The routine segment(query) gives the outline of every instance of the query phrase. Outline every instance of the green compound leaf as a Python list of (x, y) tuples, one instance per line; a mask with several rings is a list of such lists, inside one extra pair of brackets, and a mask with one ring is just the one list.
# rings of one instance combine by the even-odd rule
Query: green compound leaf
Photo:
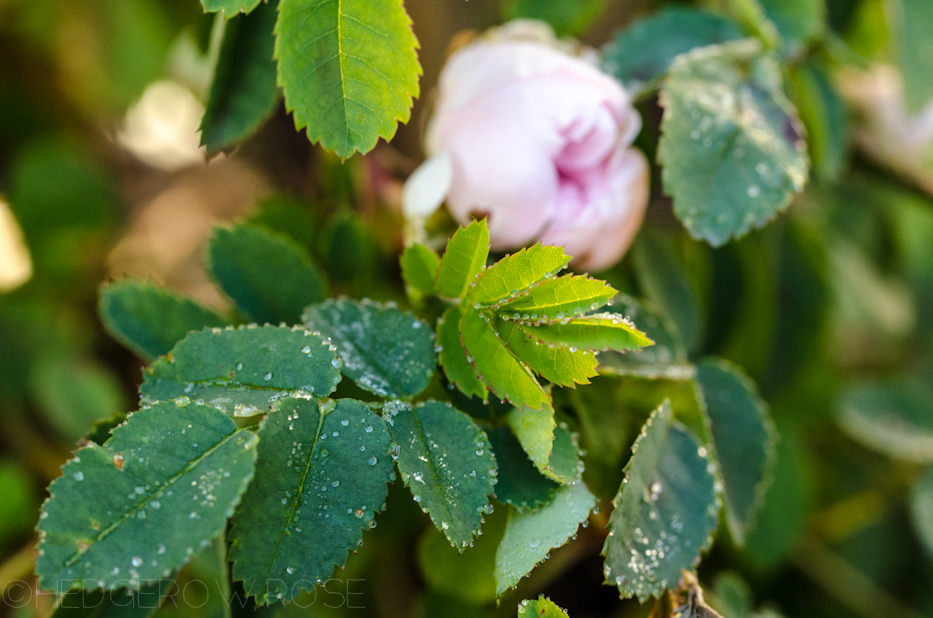
[(429, 326), (410, 313), (401, 311), (393, 304), (381, 305), (368, 300), (358, 301), (342, 299), (308, 307), (303, 316), (304, 322), (311, 328), (330, 338), (336, 346), (343, 363), (342, 372), (364, 389), (387, 398), (411, 398), (426, 388), (436, 368), (435, 338)]
[(422, 295), (430, 295), (434, 293), (434, 287), (441, 261), (438, 255), (431, 249), (417, 242), (406, 247), (400, 259), (403, 278), (408, 286)]
[(244, 589), (260, 604), (291, 600), (302, 590), (309, 590), (332, 575), (335, 567), (346, 564), (350, 549), (355, 551), (362, 540), (362, 531), (374, 527), (374, 514), (383, 508), (393, 467), (390, 438), (383, 421), (362, 403), (352, 400), (318, 402), (306, 400), (287, 400), (265, 418), (259, 432), (260, 441), (256, 478), (247, 491), (233, 521), (229, 556), (233, 566), (233, 578), (244, 582)]
[(327, 285), (321, 272), (304, 249), (289, 237), (260, 226), (239, 224), (229, 228), (216, 228), (209, 244), (209, 269), (213, 277), (224, 291), (247, 317), (261, 323), (277, 323), (295, 324), (299, 322), (304, 308), (312, 303), (322, 301), (327, 295)]
[(589, 383), (589, 378), (598, 375), (596, 368), (598, 364), (595, 354), (587, 350), (578, 351), (567, 346), (544, 342), (530, 335), (515, 322), (496, 319), (493, 323), (496, 330), (511, 352), (537, 373), (553, 383), (562, 386), (572, 386)]
[(865, 447), (897, 459), (925, 463), (933, 463), (933, 417), (929, 412), (933, 407), (933, 399), (927, 389), (907, 381), (893, 381), (885, 383), (868, 383), (851, 387), (842, 393), (838, 406), (837, 421), (843, 431)]
[(549, 405), (540, 410), (536, 410), (529, 408), (515, 408), (506, 415), (506, 421), (529, 458), (541, 472), (547, 470), (553, 447), (556, 425), (553, 408)]
[(284, 90), (287, 110), (293, 113), (297, 130), (307, 127), (309, 139), (346, 159), (358, 151), (365, 153), (372, 149), (380, 137), (388, 141), (395, 135), (398, 121), (408, 122), (413, 99), (419, 95), (419, 77), (422, 73), (417, 57), (418, 44), (401, 0), (370, 1), (366, 0), (282, 0), (279, 5), (279, 19), (276, 25), (275, 57), (278, 61), (279, 83)]
[(471, 222), (467, 227), (459, 229), (449, 241), (438, 271), (434, 288), (437, 294), (450, 298), (462, 298), (484, 267), (489, 253), (489, 234), (486, 219)]
[(910, 509), (914, 527), (924, 546), (928, 555), (933, 555), (933, 471), (929, 470), (914, 485), (910, 498)]
[(500, 313), (513, 319), (536, 320), (550, 318), (559, 320), (565, 317), (571, 317), (597, 309), (615, 296), (618, 292), (603, 281), (592, 279), (586, 276), (568, 276), (550, 278), (529, 289), (527, 293), (507, 301), (498, 308)]
[(789, 204), (794, 194), (802, 190), (810, 170), (803, 131), (795, 110), (781, 91), (778, 68), (772, 58), (760, 55), (760, 45), (754, 40), (747, 40), (700, 49), (680, 57), (674, 64), (661, 93), (661, 104), (665, 108), (658, 157), (663, 166), (662, 180), (666, 192), (674, 198), (674, 210), (692, 236), (718, 247), (764, 225)]
[(496, 485), (496, 497), (499, 502), (511, 505), (520, 510), (528, 508), (535, 509), (551, 501), (560, 484), (542, 475), (523, 450), (521, 445), (508, 427), (497, 427), (489, 430), (487, 434), (493, 448), (498, 466), (498, 481)]
[(105, 327), (113, 337), (145, 359), (150, 360), (166, 353), (189, 332), (209, 327), (222, 326), (228, 323), (221, 316), (191, 300), (175, 294), (161, 287), (140, 281), (126, 280), (121, 282), (106, 285), (101, 288), (99, 302), (99, 314)]
[(621, 351), (636, 350), (652, 345), (653, 341), (640, 331), (626, 317), (613, 313), (602, 313), (589, 315), (565, 322), (563, 321), (551, 324), (522, 324), (522, 329), (532, 336), (545, 342), (568, 345), (574, 352), (576, 348), (586, 350), (608, 350)]
[(195, 551), (221, 533), (253, 474), (258, 437), (250, 431), (238, 430), (233, 419), (208, 406), (164, 401), (130, 415), (103, 446), (92, 444), (76, 451), (76, 457), (62, 467), (63, 476), (53, 482), (39, 522), (39, 555), (36, 568), (42, 589), (76, 588), (93, 581), (106, 590), (128, 585), (137, 589), (142, 583), (156, 581), (186, 563)]
[(441, 349), (439, 353), (439, 363), (443, 368), (448, 380), (469, 397), (477, 397), (485, 401), (488, 396), (488, 389), (478, 377), (467, 357), (461, 341), (459, 327), (463, 314), (459, 307), (449, 307), (438, 321), (437, 326), (437, 341)]
[(209, 13), (223, 11), (227, 20), (240, 13), (249, 13), (255, 9), (262, 0), (201, 0), (204, 11)]
[(143, 401), (169, 400), (179, 397), (202, 400), (231, 416), (250, 417), (270, 409), (275, 402), (286, 397), (308, 398), (313, 397), (323, 398), (333, 392), (340, 379), (341, 362), (333, 345), (324, 342), (320, 335), (299, 327), (241, 327), (237, 328), (213, 329), (191, 334), (178, 344), (169, 355), (158, 359), (146, 372), (139, 392)]
[(694, 377), (695, 369), (690, 363), (686, 349), (676, 328), (666, 317), (651, 307), (621, 293), (613, 299), (613, 309), (638, 325), (655, 344), (638, 350), (621, 353), (610, 351), (601, 353), (599, 369), (601, 374), (638, 377), (652, 379), (662, 378), (680, 380), (688, 380)]
[(724, 484), (724, 492), (727, 520), (734, 539), (741, 545), (747, 532), (753, 525), (771, 479), (776, 456), (776, 442), (775, 431), (765, 403), (760, 399), (751, 380), (737, 368), (722, 360), (707, 360), (697, 364), (698, 399), (704, 403), (717, 459)]
[(459, 325), (461, 340), (467, 353), (467, 358), (482, 382), (500, 399), (511, 402), (515, 406), (541, 409), (550, 403), (548, 395), (534, 377), (530, 370), (507, 349), (490, 324), (487, 317), (474, 308), (464, 313)]
[(399, 447), (397, 464), (403, 480), (412, 492), (415, 500), (454, 546), (462, 550), (472, 543), (475, 535), (479, 532), (484, 512), (491, 509), (487, 496), (493, 495), (496, 476), (496, 462), (490, 445), (483, 431), (473, 423), (469, 416), (453, 408), (450, 404), (438, 402), (421, 403), (414, 407), (407, 403), (392, 402), (386, 407), (385, 417), (389, 424), (389, 433)]
[(558, 606), (551, 601), (542, 596), (537, 601), (525, 600), (520, 603), (518, 610), (517, 618), (569, 618), (567, 614)]
[(501, 595), (509, 589), (515, 587), (525, 575), (546, 558), (551, 549), (563, 546), (577, 531), (580, 524), (587, 520), (596, 503), (595, 498), (581, 480), (559, 489), (550, 503), (538, 510), (522, 512), (513, 511), (510, 515), (504, 536), (497, 551), (495, 575), (497, 595)]
[(708, 469), (711, 465), (705, 452), (685, 429), (674, 421), (669, 401), (665, 401), (650, 417), (633, 447), (632, 457), (626, 467), (626, 477), (614, 502), (615, 509), (609, 521), (610, 532), (603, 549), (605, 560), (604, 570), (607, 582), (618, 587), (622, 598), (637, 596), (641, 603), (650, 597), (659, 598), (664, 591), (675, 586), (683, 569), (692, 569), (699, 560), (700, 553), (711, 543), (711, 534), (715, 530), (719, 505), (716, 498), (714, 475)]
[(545, 246), (540, 243), (506, 257), (482, 272), (468, 292), (467, 296), (468, 302), (488, 305), (501, 300), (514, 297), (531, 286), (553, 276), (570, 262), (571, 257), (566, 255), (562, 247)]
[(676, 57), (697, 48), (741, 39), (745, 36), (740, 27), (728, 18), (699, 9), (674, 7), (669, 7), (649, 17), (638, 20), (629, 28), (619, 33), (614, 40), (603, 48), (603, 69), (624, 83), (629, 90), (637, 91), (664, 75)]
[(208, 153), (215, 153), (231, 147), (251, 136), (273, 112), (280, 97), (276, 83), (276, 65), (272, 57), (274, 45), (273, 31), (276, 19), (276, 3), (269, 2), (261, 5), (251, 16), (242, 15), (227, 22), (204, 115), (201, 122), (201, 144), (207, 147)]

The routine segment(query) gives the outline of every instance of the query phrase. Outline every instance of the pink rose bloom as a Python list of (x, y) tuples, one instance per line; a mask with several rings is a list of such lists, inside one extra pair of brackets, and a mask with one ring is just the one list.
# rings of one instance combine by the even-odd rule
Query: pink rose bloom
[(465, 225), (473, 216), (487, 216), (493, 249), (506, 250), (541, 240), (545, 244), (564, 246), (579, 267), (596, 271), (616, 263), (628, 248), (641, 223), (649, 194), (648, 164), (642, 152), (629, 147), (641, 128), (641, 120), (622, 85), (556, 39), (545, 25), (521, 20), (504, 26), (453, 53), (440, 76), (438, 101), (427, 132), (426, 147), (431, 158), (412, 178), (407, 188), (406, 212), (429, 212), (444, 199), (455, 218)]

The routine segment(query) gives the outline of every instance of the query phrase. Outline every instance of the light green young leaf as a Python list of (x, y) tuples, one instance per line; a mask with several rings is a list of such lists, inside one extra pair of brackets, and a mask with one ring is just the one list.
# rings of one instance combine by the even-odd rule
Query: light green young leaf
[(568, 345), (543, 342), (529, 334), (515, 322), (496, 319), (493, 323), (496, 330), (511, 352), (538, 374), (557, 385), (573, 387), (577, 384), (589, 384), (589, 378), (596, 376), (598, 361), (594, 353), (587, 350), (572, 350)]
[(550, 551), (566, 544), (577, 531), (580, 524), (587, 520), (596, 503), (595, 498), (581, 480), (558, 490), (550, 503), (535, 511), (511, 512), (505, 533), (496, 554), (496, 594), (501, 595), (518, 584), (520, 580), (546, 558)]
[(201, 0), (204, 11), (208, 13), (223, 11), (227, 19), (231, 19), (238, 14), (243, 13), (249, 13), (255, 9), (263, 0)]
[(254, 321), (274, 324), (285, 323), (291, 325), (299, 322), (304, 308), (312, 303), (322, 301), (327, 295), (327, 285), (322, 273), (304, 249), (289, 237), (259, 226), (239, 224), (229, 228), (216, 228), (209, 244), (209, 269), (214, 279), (245, 315)]
[(542, 471), (546, 476), (564, 485), (568, 485), (581, 478), (583, 470), (578, 443), (577, 435), (569, 430), (566, 424), (562, 422), (555, 429), (551, 455), (547, 467)]
[(409, 312), (402, 312), (393, 304), (381, 305), (368, 300), (360, 301), (342, 299), (337, 301), (331, 300), (307, 308), (302, 319), (307, 326), (332, 340), (343, 362), (342, 372), (363, 388), (383, 397), (408, 399), (418, 394), (428, 385), (436, 366), (435, 339), (430, 327)]
[(566, 255), (562, 247), (552, 246), (544, 246), (540, 243), (506, 257), (482, 272), (468, 292), (467, 297), (468, 302), (488, 305), (517, 295), (531, 286), (547, 278), (552, 277), (570, 262), (571, 257)]
[(610, 350), (621, 351), (636, 350), (654, 344), (625, 317), (614, 313), (603, 313), (585, 316), (566, 322), (559, 322), (552, 324), (536, 324), (522, 323), (521, 328), (530, 335), (542, 341), (557, 344), (564, 344), (573, 348), (589, 350)]
[(663, 166), (662, 178), (665, 191), (673, 197), (675, 212), (692, 236), (718, 247), (764, 225), (789, 204), (794, 194), (802, 190), (810, 170), (803, 130), (793, 107), (782, 93), (778, 68), (772, 58), (760, 54), (760, 46), (754, 39), (696, 50), (677, 59), (660, 94), (664, 112), (658, 157)]
[(465, 414), (453, 408), (450, 404), (434, 401), (413, 406), (400, 402), (390, 402), (385, 411), (391, 437), (399, 446), (397, 463), (402, 479), (412, 492), (415, 500), (454, 546), (461, 551), (471, 544), (480, 527), (484, 512), (490, 508), (487, 496), (493, 495), (496, 475), (496, 462), (490, 445), (483, 431)]
[(200, 124), (201, 142), (211, 154), (234, 146), (252, 135), (273, 112), (279, 100), (279, 94), (276, 83), (276, 65), (272, 57), (274, 45), (273, 31), (277, 13), (277, 4), (271, 1), (261, 5), (250, 16), (242, 15), (227, 22), (204, 115)]
[(727, 520), (734, 540), (741, 545), (748, 530), (752, 527), (772, 477), (776, 454), (775, 448), (776, 438), (774, 428), (765, 404), (758, 395), (752, 381), (737, 368), (722, 360), (705, 360), (697, 365), (697, 396), (705, 408), (715, 451), (724, 484), (724, 491)]
[(434, 291), (435, 280), (441, 263), (439, 256), (432, 249), (417, 243), (407, 245), (400, 259), (403, 278), (408, 286), (422, 295), (431, 295)]
[(849, 388), (842, 393), (838, 406), (837, 422), (843, 431), (865, 447), (897, 459), (925, 463), (933, 463), (933, 417), (928, 413), (933, 407), (933, 399), (928, 390), (910, 382), (893, 381), (886, 383), (864, 383)]
[(518, 360), (504, 345), (483, 314), (473, 308), (464, 313), (459, 326), (462, 343), (467, 353), (467, 358), (480, 378), (496, 396), (517, 406), (540, 409), (549, 404), (548, 396), (527, 367)]
[(222, 326), (227, 323), (221, 316), (189, 299), (152, 284), (134, 280), (125, 280), (121, 282), (106, 285), (101, 288), (99, 302), (99, 315), (105, 327), (113, 337), (145, 359), (150, 360), (166, 353), (189, 332), (208, 327)]
[(518, 609), (518, 618), (570, 618), (561, 608), (545, 597), (541, 596), (538, 600), (533, 601), (527, 600), (522, 601)]
[(499, 470), (496, 487), (496, 497), (499, 502), (511, 505), (520, 510), (528, 508), (536, 509), (550, 501), (559, 487), (558, 483), (540, 473), (523, 450), (521, 445), (508, 427), (497, 427), (489, 430), (487, 434), (492, 445)]
[(549, 405), (539, 410), (528, 408), (513, 408), (506, 416), (506, 421), (529, 458), (541, 472), (546, 471), (553, 448), (556, 424), (553, 408)]
[(698, 561), (700, 554), (711, 542), (711, 534), (715, 530), (719, 506), (714, 486), (714, 476), (708, 469), (711, 463), (704, 450), (682, 426), (674, 422), (670, 403), (666, 401), (649, 417), (633, 447), (632, 457), (626, 467), (626, 477), (613, 503), (615, 507), (609, 521), (610, 533), (603, 548), (606, 582), (618, 587), (622, 598), (636, 596), (641, 603), (652, 596), (658, 598), (666, 589), (675, 587), (683, 569), (692, 569)]
[(464, 228), (460, 228), (449, 241), (438, 271), (434, 287), (437, 294), (450, 298), (460, 298), (466, 295), (469, 286), (485, 266), (489, 251), (489, 234), (486, 219), (474, 221)]
[(301, 328), (267, 326), (254, 328), (242, 327), (237, 328), (213, 329), (191, 334), (174, 347), (170, 354), (158, 359), (144, 374), (144, 381), (140, 388), (141, 399), (145, 402), (187, 397), (204, 401), (229, 415), (249, 417), (270, 409), (275, 402), (286, 397), (308, 398), (312, 397), (323, 398), (333, 392), (340, 379), (341, 363), (332, 345), (325, 342), (319, 334)]
[(930, 61), (929, 52), (929, 41), (930, 33), (933, 28), (933, 14), (926, 0), (897, 0), (885, 4), (885, 8), (889, 11), (894, 33), (892, 40), (896, 42), (895, 56), (903, 78), (907, 111), (912, 114), (919, 112), (933, 99), (933, 65)]
[(488, 389), (478, 377), (467, 357), (460, 338), (460, 323), (463, 313), (459, 307), (454, 306), (447, 309), (442, 317), (438, 320), (437, 329), (437, 341), (441, 348), (439, 355), (439, 363), (443, 368), (448, 380), (462, 392), (469, 397), (477, 397), (483, 400), (488, 398)]
[(615, 296), (618, 292), (605, 282), (584, 276), (567, 276), (548, 279), (529, 289), (527, 293), (506, 301), (497, 309), (501, 315), (515, 319), (527, 319), (536, 320), (548, 318), (559, 319), (576, 316), (583, 313), (597, 309)]
[(63, 476), (53, 482), (39, 522), (40, 543), (36, 569), (42, 589), (78, 588), (94, 581), (105, 590), (127, 585), (134, 587), (164, 578), (164, 571), (178, 569), (190, 559), (192, 551), (221, 533), (253, 474), (257, 440), (255, 433), (237, 429), (234, 420), (209, 406), (175, 402), (160, 402), (130, 415), (102, 447), (93, 443), (77, 451), (76, 457), (62, 467)]
[(229, 557), (233, 565), (233, 576), (260, 605), (293, 599), (302, 589), (309, 590), (332, 575), (336, 566), (343, 566), (362, 539), (362, 531), (372, 527), (375, 513), (383, 510), (393, 466), (390, 438), (383, 421), (362, 403), (352, 400), (318, 402), (307, 400), (287, 400), (266, 417), (259, 430), (260, 441), (256, 479), (249, 487), (233, 520)]
[(413, 99), (419, 95), (419, 77), (422, 71), (417, 58), (418, 44), (401, 0), (384, 0), (377, 2), (362, 0), (280, 0), (275, 56), (279, 64), (279, 84), (284, 90), (287, 110), (292, 111), (297, 129), (308, 128), (308, 139), (346, 159), (357, 151), (365, 153), (372, 149), (380, 137), (388, 141), (394, 136), (398, 122), (408, 122)]
[(612, 41), (603, 48), (603, 68), (633, 91), (637, 91), (665, 74), (676, 57), (697, 48), (742, 39), (745, 35), (740, 27), (728, 18), (700, 9), (675, 6), (670, 6), (652, 15), (635, 21), (633, 25), (619, 33)]

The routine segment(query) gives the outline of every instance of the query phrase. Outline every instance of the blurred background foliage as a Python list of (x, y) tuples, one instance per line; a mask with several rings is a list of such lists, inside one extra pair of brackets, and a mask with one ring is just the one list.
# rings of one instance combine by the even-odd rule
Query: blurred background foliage
[[(933, 617), (933, 479), (924, 476), (933, 456), (933, 134), (923, 143), (923, 120), (897, 122), (926, 107), (933, 96), (933, 4), (928, 0), (726, 0), (704, 3), (767, 25), (754, 11), (762, 11), (783, 35), (788, 91), (808, 129), (815, 174), (787, 216), (719, 250), (688, 238), (659, 188), (659, 174), (645, 227), (624, 262), (602, 276), (627, 293), (648, 298), (675, 325), (692, 359), (717, 354), (745, 367), (770, 405), (781, 435), (775, 479), (757, 526), (740, 550), (723, 533), (699, 571), (726, 617), (737, 618), (770, 608), (787, 616)], [(132, 408), (142, 361), (105, 334), (96, 315), (99, 284), (128, 276), (153, 280), (192, 296), (223, 314), (230, 306), (205, 276), (203, 248), (213, 225), (245, 216), (294, 238), (323, 264), (336, 293), (405, 301), (396, 261), (401, 245), (400, 184), (421, 159), (420, 135), (449, 42), (462, 30), (480, 30), (519, 15), (546, 19), (559, 31), (600, 47), (618, 29), (668, 3), (640, 0), (408, 0), (426, 71), (413, 119), (390, 144), (344, 162), (313, 147), (297, 132), (281, 104), (258, 132), (235, 151), (205, 161), (197, 133), (219, 49), (220, 25), (193, 0), (0, 0), (0, 317), (0, 590), (32, 576), (36, 517), (45, 487), (95, 421)], [(514, 616), (515, 600), (544, 592), (576, 618), (646, 616), (652, 607), (618, 599), (615, 590), (601, 585), (601, 525), (582, 530), (579, 541), (560, 549), (496, 609), (491, 574), (498, 520), (492, 515), (476, 548), (457, 558), (397, 483), (376, 531), (338, 579), (349, 582), (365, 610), (325, 606), (326, 596), (275, 611), (285, 616)], [(607, 506), (641, 424), (660, 400), (686, 387), (679, 381), (602, 377), (590, 387), (557, 395), (572, 426), (581, 432), (590, 486)], [(637, 144), (654, 157), (660, 113), (655, 97), (638, 102), (646, 124)], [(0, 602), (0, 615), (46, 616), (53, 600), (44, 595), (16, 608)], [(219, 559), (208, 552), (187, 568), (182, 578), (212, 577)], [(162, 609), (162, 614), (225, 615), (216, 599), (200, 610)]]

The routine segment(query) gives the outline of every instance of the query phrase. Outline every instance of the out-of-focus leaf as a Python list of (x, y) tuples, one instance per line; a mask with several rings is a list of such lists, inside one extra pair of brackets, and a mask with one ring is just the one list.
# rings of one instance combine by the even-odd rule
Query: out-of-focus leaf
[(837, 179), (844, 165), (848, 146), (847, 123), (848, 119), (845, 104), (835, 89), (826, 70), (822, 65), (812, 62), (793, 68), (790, 74), (790, 80), (796, 104), (809, 137), (809, 151), (815, 173), (828, 181)]
[(166, 353), (189, 332), (200, 330), (206, 327), (219, 327), (228, 323), (222, 317), (192, 300), (173, 293), (156, 285), (139, 281), (126, 280), (101, 287), (98, 311), (104, 326), (113, 337), (148, 361)]
[(559, 489), (550, 503), (534, 511), (511, 512), (503, 539), (498, 548), (496, 558), (496, 594), (500, 595), (517, 585), (522, 578), (547, 556), (550, 550), (564, 545), (577, 531), (580, 524), (587, 520), (590, 512), (595, 506), (595, 498), (580, 480)]
[(503, 6), (503, 12), (506, 20), (523, 18), (543, 21), (549, 24), (558, 36), (569, 35), (577, 35), (586, 31), (603, 14), (608, 0), (548, 0), (543, 2), (539, 0), (506, 0)]
[[(275, 25), (277, 4), (273, 1), (262, 4), (249, 16), (241, 15), (227, 22), (204, 115), (201, 122), (201, 144), (207, 147), (208, 152), (217, 152), (231, 147), (251, 136), (272, 113), (280, 97), (276, 85), (276, 65), (273, 59), (274, 38), (273, 31)], [(233, 12), (225, 8), (227, 18), (235, 16)], [(251, 4), (259, 0), (249, 0)]]
[(646, 295), (654, 304), (667, 314), (675, 325), (688, 351), (695, 351), (701, 343), (703, 318), (697, 294), (684, 269), (663, 239), (648, 231), (639, 235), (632, 252), (633, 262), (640, 284)]
[(332, 340), (343, 362), (342, 372), (364, 389), (387, 398), (411, 398), (426, 388), (436, 368), (435, 338), (429, 326), (408, 312), (403, 312), (393, 305), (382, 305), (368, 301), (341, 300), (329, 301), (308, 307), (302, 318), (307, 326)]
[(32, 481), (28, 473), (19, 462), (4, 459), (0, 461), (0, 495), (4, 496), (0, 504), (0, 549), (4, 549), (13, 541), (30, 532), (35, 524), (35, 513), (38, 506), (38, 498), (32, 488)]
[(472, 542), (480, 527), (482, 516), (489, 503), (488, 497), (494, 493), (496, 462), (491, 446), (482, 430), (465, 414), (442, 402), (429, 402), (413, 406), (399, 402), (389, 404), (385, 412), (391, 438), (399, 445), (398, 466), (403, 482), (410, 488), (415, 500), (454, 546), (462, 551)]
[(617, 35), (613, 41), (603, 48), (603, 68), (625, 84), (627, 88), (635, 91), (661, 77), (669, 68), (676, 57), (693, 49), (740, 39), (745, 36), (740, 27), (726, 17), (700, 9), (681, 7), (668, 7), (651, 16), (641, 19)]
[(489, 236), (486, 219), (479, 221), (473, 221), (468, 226), (458, 229), (449, 241), (438, 271), (434, 287), (438, 294), (451, 298), (460, 298), (467, 294), (469, 287), (485, 265), (489, 250)]
[(896, 0), (885, 5), (893, 23), (895, 54), (897, 62), (903, 76), (906, 104), (909, 113), (916, 113), (926, 106), (933, 97), (933, 60), (931, 60), (930, 49), (933, 42), (933, 12), (926, 0)]
[(106, 368), (89, 359), (49, 355), (35, 362), (32, 368), (30, 384), (33, 397), (41, 406), (46, 418), (66, 440), (75, 441), (87, 434), (95, 422), (126, 410), (125, 398), (116, 376)]
[(264, 420), (260, 429), (256, 480), (251, 483), (233, 520), (230, 555), (234, 579), (243, 581), (248, 593), (261, 605), (293, 599), (301, 589), (311, 590), (320, 580), (330, 578), (336, 566), (343, 566), (362, 538), (363, 530), (370, 528), (376, 512), (383, 510), (393, 464), (389, 435), (383, 421), (363, 404), (353, 400), (318, 402), (298, 399), (285, 401)]
[(757, 0), (760, 4), (766, 17), (773, 22), (782, 40), (786, 53), (796, 53), (821, 36), (825, 26), (826, 12), (826, 5), (824, 0)]
[(375, 3), (358, 0), (345, 1), (285, 0), (280, 3), (276, 34), (275, 56), (278, 61), (278, 80), (285, 93), (286, 107), (294, 116), (296, 129), (308, 128), (308, 139), (346, 159), (358, 151), (364, 153), (372, 149), (380, 137), (388, 141), (394, 136), (398, 122), (408, 122), (413, 99), (419, 95), (419, 78), (422, 72), (417, 57), (418, 44), (401, 0), (389, 0)]
[(496, 487), (496, 497), (500, 502), (511, 505), (518, 509), (523, 510), (528, 508), (535, 509), (549, 502), (559, 485), (538, 471), (508, 427), (497, 427), (489, 430), (488, 437), (492, 444), (499, 470)]
[(209, 245), (210, 271), (223, 290), (249, 318), (257, 322), (299, 324), (304, 308), (327, 297), (327, 285), (322, 274), (305, 250), (290, 238), (262, 227), (239, 224), (229, 228), (216, 228)]
[(933, 471), (927, 471), (914, 486), (911, 494), (910, 505), (913, 524), (928, 554), (933, 554)]
[(933, 398), (927, 390), (913, 383), (900, 381), (885, 383), (863, 383), (849, 388), (840, 396), (837, 420), (841, 429), (865, 447), (898, 459), (928, 463), (933, 461), (933, 416), (929, 413), (933, 406)]
[(300, 244), (305, 250), (312, 252), (317, 250), (317, 234), (319, 230), (319, 224), (310, 205), (291, 197), (283, 195), (278, 195), (264, 200), (259, 203), (256, 210), (246, 221), (251, 224), (264, 226), (276, 232), (287, 235)]
[(374, 240), (365, 225), (357, 215), (349, 211), (343, 211), (335, 216), (325, 228), (323, 247), (328, 273), (337, 281), (347, 283), (364, 281), (373, 273), (376, 254)]
[(430, 296), (434, 291), (434, 287), (441, 261), (438, 255), (426, 246), (416, 243), (406, 246), (400, 261), (403, 277), (407, 285), (421, 294)]
[(219, 535), (253, 475), (257, 438), (251, 431), (238, 430), (234, 421), (216, 409), (203, 405), (162, 402), (133, 413), (102, 447), (92, 443), (76, 452), (76, 457), (61, 468), (64, 475), (52, 483), (39, 525), (40, 541), (36, 569), (43, 590), (79, 587), (89, 580), (108, 590), (124, 585), (135, 586), (164, 578), (163, 571), (178, 569), (189, 559), (191, 550)]
[(569, 430), (566, 423), (562, 422), (554, 429), (554, 440), (551, 454), (547, 466), (543, 471), (546, 476), (564, 485), (568, 485), (580, 479), (583, 469), (581, 461), (577, 435)]
[(121, 588), (113, 591), (96, 590), (92, 591), (78, 590), (69, 591), (57, 600), (51, 618), (146, 618), (154, 613), (163, 601), (165, 595), (171, 592), (174, 585), (173, 580), (164, 580), (144, 586), (136, 591)]
[(810, 170), (803, 129), (792, 106), (781, 91), (778, 67), (772, 58), (761, 55), (759, 43), (750, 40), (706, 48), (684, 56), (675, 63), (661, 93), (661, 103), (665, 110), (658, 156), (663, 166), (663, 182), (666, 192), (674, 197), (674, 212), (692, 235), (717, 247), (764, 225), (789, 204), (794, 194), (802, 190)]
[(728, 362), (717, 360), (705, 360), (697, 365), (698, 397), (702, 398), (709, 422), (714, 448), (724, 483), (724, 492), (727, 520), (733, 537), (740, 546), (747, 532), (753, 525), (767, 488), (771, 481), (775, 458), (775, 433), (766, 405), (759, 397), (751, 380)]
[(710, 462), (705, 452), (685, 429), (674, 422), (670, 402), (665, 402), (649, 418), (633, 448), (632, 458), (626, 467), (626, 477), (613, 503), (615, 507), (609, 521), (610, 533), (603, 548), (606, 581), (618, 588), (623, 598), (635, 596), (642, 602), (652, 596), (659, 597), (666, 589), (675, 587), (683, 569), (693, 569), (701, 553), (711, 542), (719, 507), (714, 490), (714, 478), (708, 469)]
[(145, 373), (140, 393), (143, 402), (181, 398), (200, 399), (232, 416), (249, 417), (270, 409), (275, 402), (286, 397), (305, 398), (324, 398), (333, 392), (340, 380), (341, 363), (332, 344), (326, 343), (319, 334), (300, 328), (266, 326), (255, 328), (244, 327), (206, 330), (191, 334), (174, 347), (169, 355), (159, 358)]
[(437, 341), (441, 348), (439, 355), (439, 362), (451, 384), (455, 385), (460, 391), (469, 397), (478, 397), (485, 400), (488, 396), (488, 389), (477, 376), (460, 340), (460, 322), (463, 316), (462, 310), (455, 306), (447, 309), (442, 317), (438, 320), (437, 329)]
[[(241, 13), (249, 13), (255, 9), (263, 0), (201, 0), (202, 5), (205, 12), (216, 12), (223, 11), (227, 19), (231, 19)], [(272, 1), (268, 3), (275, 5)]]

